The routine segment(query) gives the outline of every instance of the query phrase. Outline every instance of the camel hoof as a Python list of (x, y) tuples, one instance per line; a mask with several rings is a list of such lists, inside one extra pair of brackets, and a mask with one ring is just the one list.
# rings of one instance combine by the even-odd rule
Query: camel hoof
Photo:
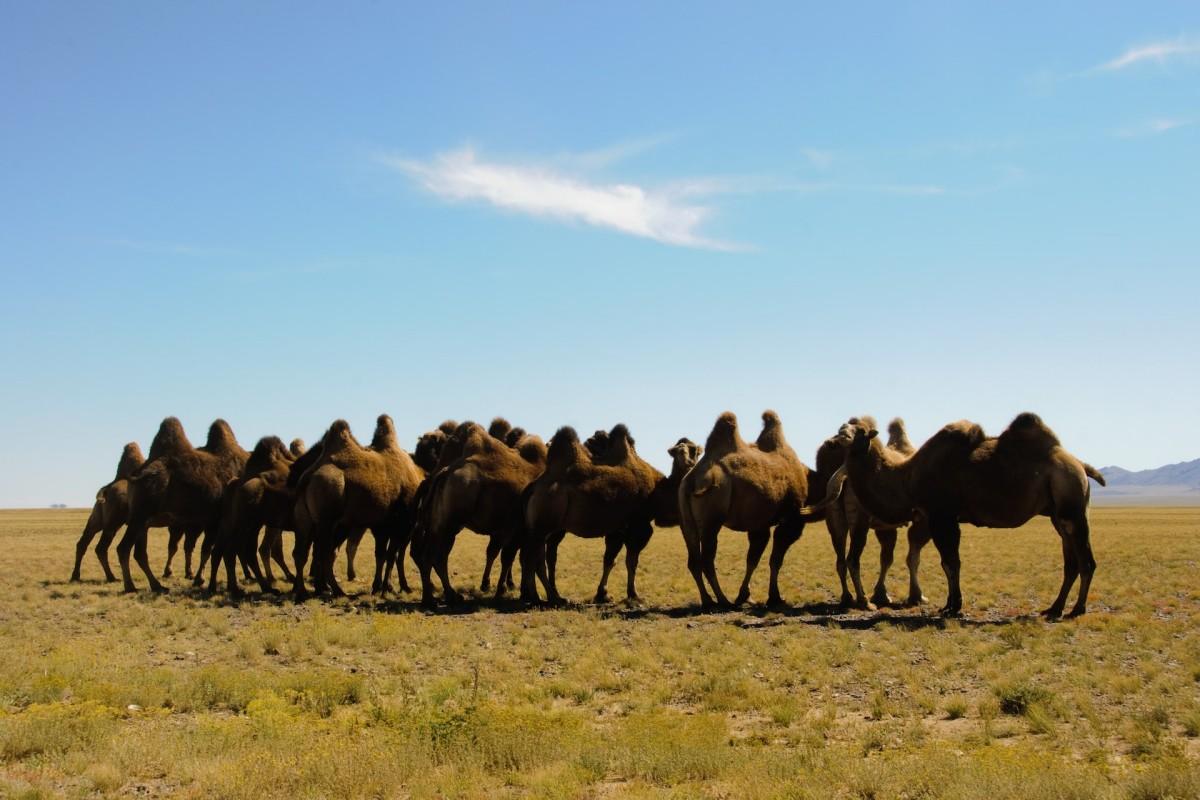
[(449, 605), (461, 605), (465, 602), (463, 595), (456, 591), (452, 591), (444, 593), (445, 602)]
[(848, 594), (844, 594), (840, 599), (838, 605), (842, 608), (850, 608), (854, 606), (854, 598)]
[(486, 580), (482, 580), (479, 587), (480, 592), (483, 593), (489, 592), (491, 589), (490, 581)]
[(882, 607), (889, 607), (893, 604), (890, 597), (887, 593), (879, 594), (877, 593), (872, 596), (871, 601), (877, 608)]
[(868, 611), (877, 611), (877, 605), (871, 601), (864, 598), (863, 599), (855, 602), (854, 606), (857, 610)]
[(624, 602), (627, 607), (636, 608), (640, 608), (644, 606), (644, 603), (640, 596), (635, 594), (627, 596)]
[(749, 590), (739, 592), (732, 603), (735, 608), (739, 608), (744, 605), (749, 601)]
[(957, 618), (963, 616), (960, 608), (952, 608), (948, 605), (942, 607), (939, 611), (939, 615), (946, 618)]
[(609, 602), (609, 597), (606, 591), (598, 591), (595, 595), (593, 599), (593, 603), (598, 605), (601, 604), (605, 604)]
[(136, 594), (138, 590), (137, 590), (136, 586), (127, 585), (123, 587), (122, 592), (125, 594)]
[(928, 599), (923, 595), (911, 595), (911, 593), (905, 602), (905, 607), (916, 607), (924, 604), (928, 602)]
[(70, 577), (69, 582), (73, 583), (77, 583), (81, 582), (81, 578), (79, 574), (74, 574)]
[(170, 569), (164, 569), (164, 570), (161, 576), (164, 580), (165, 579), (171, 578), (173, 573)]
[(768, 598), (767, 607), (771, 609), (780, 609), (788, 607), (780, 595), (776, 595)]
[(565, 598), (561, 596), (555, 596), (547, 600), (547, 604), (552, 607), (564, 607), (569, 605), (569, 601)]
[(186, 571), (185, 570), (184, 578), (189, 580), (194, 578), (192, 577), (194, 577), (190, 570)]
[(1077, 605), (1067, 614), (1067, 618), (1073, 619), (1083, 615), (1086, 613), (1086, 607)]
[(1041, 611), (1040, 615), (1047, 619), (1058, 619), (1062, 614), (1062, 608), (1051, 606)]
[(161, 585), (155, 585), (151, 587), (151, 591), (156, 594), (162, 595), (169, 594), (170, 590), (166, 587)]

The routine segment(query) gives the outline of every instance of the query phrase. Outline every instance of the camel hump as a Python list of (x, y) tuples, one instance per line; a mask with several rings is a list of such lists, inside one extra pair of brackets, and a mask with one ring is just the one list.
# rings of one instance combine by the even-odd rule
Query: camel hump
[(504, 440), (508, 434), (512, 429), (512, 425), (503, 417), (497, 416), (491, 422), (487, 430), (488, 434), (497, 439)]
[(621, 464), (630, 460), (633, 452), (635, 443), (626, 425), (619, 422), (608, 434), (608, 446), (604, 456), (604, 461), (609, 464)]
[(378, 418), (371, 445), (371, 449), (378, 451), (399, 449), (394, 423), (391, 417), (386, 414), (381, 414)]
[(218, 418), (210, 426), (204, 450), (215, 453), (241, 449), (230, 426), (224, 419)]
[(1059, 439), (1037, 414), (1025, 412), (1018, 415), (999, 437), (998, 447), (1009, 448), (1030, 454), (1039, 454), (1048, 452), (1052, 449), (1061, 446)]
[(710, 457), (715, 459), (739, 449), (743, 444), (738, 431), (738, 422), (736, 416), (733, 412), (727, 411), (719, 415), (705, 443), (705, 449)]
[(490, 450), (492, 443), (495, 438), (491, 433), (480, 425), (472, 423), (467, 429), (462, 440), (461, 457), (464, 458)]
[(533, 465), (542, 466), (546, 464), (547, 460), (547, 447), (541, 438), (536, 435), (526, 434), (515, 445), (518, 452), (523, 459)]
[(831, 476), (835, 470), (844, 464), (846, 457), (846, 446), (840, 437), (834, 436), (825, 440), (818, 448), (815, 461), (817, 473), (826, 477)]
[(115, 480), (127, 478), (135, 472), (145, 463), (145, 459), (139, 446), (136, 442), (129, 442), (124, 447), (117, 468)]
[(756, 442), (757, 447), (763, 452), (772, 452), (788, 445), (784, 436), (782, 423), (777, 413), (771, 410), (767, 410), (762, 413), (763, 428)]
[(577, 463), (580, 459), (581, 449), (578, 434), (572, 426), (563, 426), (557, 430), (550, 442), (547, 452), (547, 472), (553, 467), (568, 466)]
[(306, 452), (305, 442), (300, 438), (294, 438), (289, 445), (289, 450), (293, 456), (298, 458)]
[(902, 418), (896, 417), (889, 422), (888, 427), (888, 441), (887, 446), (891, 449), (905, 455), (911, 454), (916, 451), (907, 434), (905, 422)]
[(609, 434), (607, 431), (601, 429), (596, 431), (584, 442), (584, 446), (593, 460), (603, 459), (607, 455), (610, 443)]
[(338, 419), (330, 427), (322, 440), (323, 456), (327, 459), (337, 454), (350, 450), (363, 449), (353, 435), (348, 422), (342, 419)]
[(256, 444), (244, 468), (244, 474), (253, 475), (270, 470), (281, 461), (290, 461), (290, 453), (280, 438), (276, 436), (264, 436)]
[(876, 418), (871, 415), (858, 415), (860, 416), (851, 417), (848, 421), (849, 424), (862, 426), (867, 430), (878, 430), (878, 424)]
[(527, 435), (527, 431), (521, 427), (516, 426), (509, 431), (504, 438), (505, 443), (510, 447), (517, 448), (521, 440)]
[(151, 444), (148, 460), (154, 460), (162, 456), (173, 455), (192, 450), (193, 447), (185, 432), (182, 424), (178, 418), (171, 416), (163, 420)]
[(458, 422), (454, 420), (448, 419), (440, 423), (437, 428), (445, 434), (450, 435), (454, 433), (458, 426)]

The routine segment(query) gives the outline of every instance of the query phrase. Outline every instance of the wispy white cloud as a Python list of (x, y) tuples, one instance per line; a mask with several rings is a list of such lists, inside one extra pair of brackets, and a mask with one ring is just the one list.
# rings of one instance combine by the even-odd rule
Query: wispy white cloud
[(1097, 66), (1093, 70), (1104, 72), (1122, 70), (1142, 63), (1151, 62), (1161, 64), (1173, 59), (1200, 56), (1200, 37), (1181, 36), (1174, 39), (1156, 41), (1129, 48), (1117, 57)]
[(810, 147), (802, 148), (801, 153), (812, 167), (821, 170), (829, 169), (833, 165), (835, 157), (833, 151)]
[(714, 250), (739, 250), (744, 246), (711, 238), (702, 233), (701, 228), (712, 216), (713, 208), (687, 199), (714, 191), (686, 193), (651, 188), (631, 183), (606, 183), (591, 182), (548, 166), (486, 160), (469, 147), (440, 154), (427, 161), (388, 156), (381, 156), (382, 162), (408, 175), (434, 194), (452, 201), (482, 201), (503, 209), (533, 216), (587, 224), (673, 245)]
[(1120, 138), (1138, 138), (1159, 135), (1180, 128), (1187, 127), (1194, 124), (1194, 120), (1173, 118), (1156, 118), (1138, 124), (1125, 127), (1115, 131), (1115, 135)]

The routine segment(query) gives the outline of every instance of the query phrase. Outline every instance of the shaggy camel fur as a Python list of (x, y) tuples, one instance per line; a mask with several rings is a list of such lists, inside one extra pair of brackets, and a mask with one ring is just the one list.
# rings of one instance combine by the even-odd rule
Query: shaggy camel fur
[(806, 522), (821, 518), (830, 500), (812, 508), (806, 507), (809, 472), (786, 441), (778, 414), (769, 410), (762, 413), (763, 429), (754, 445), (745, 443), (739, 435), (736, 416), (730, 411), (720, 414), (707, 440), (704, 455), (679, 486), (681, 526), (688, 553), (688, 566), (697, 586), (703, 607), (714, 605), (703, 581), (710, 583), (718, 605), (729, 605), (719, 583), (715, 566), (718, 533), (723, 526), (749, 534), (745, 575), (735, 602), (740, 605), (748, 599), (750, 580), (774, 529), (774, 544), (770, 559), (769, 604), (782, 604), (777, 577), (787, 550), (800, 536)]
[(130, 477), (130, 507), (127, 527), (117, 547), (126, 592), (137, 591), (129, 569), (129, 558), (131, 551), (154, 592), (167, 591), (152, 574), (147, 557), (147, 528), (158, 519), (185, 529), (203, 529), (206, 538), (215, 539), (220, 518), (221, 498), (225, 485), (240, 474), (249, 454), (239, 446), (230, 427), (224, 420), (218, 419), (210, 426), (206, 444), (200, 448), (192, 447), (178, 419), (170, 416), (162, 422), (152, 443), (147, 462)]
[[(74, 567), (70, 580), (74, 582), (80, 582), (82, 561), (88, 547), (97, 533), (102, 534), (94, 551), (105, 574), (105, 582), (115, 582), (117, 578), (112, 571), (108, 559), (108, 550), (117, 533), (127, 522), (129, 506), (128, 493), (128, 478), (146, 462), (139, 445), (131, 441), (123, 449), (114, 480), (99, 489), (96, 495), (95, 503), (76, 546)], [(169, 530), (169, 541), (168, 554), (163, 573), (164, 579), (171, 576), (171, 562), (178, 548), (180, 540), (187, 534), (185, 549), (186, 574), (190, 579), (192, 555), (199, 531), (188, 531), (172, 526)]]
[[(826, 523), (836, 555), (836, 568), (842, 588), (840, 605), (869, 609), (892, 604), (886, 586), (887, 574), (893, 562), (899, 526), (883, 523), (871, 516), (858, 500), (851, 487), (845, 486), (840, 498), (827, 509)], [(918, 605), (925, 600), (919, 585), (918, 574), (922, 548), (929, 540), (928, 527), (922, 519), (914, 522), (907, 530), (908, 545), (907, 564), (909, 576), (909, 591), (906, 605)], [(825, 483), (845, 462), (847, 443), (836, 434), (821, 444), (816, 457), (817, 475), (813, 482), (813, 492), (824, 491)], [(880, 569), (878, 579), (870, 599), (866, 597), (860, 574), (861, 557), (869, 529), (874, 529), (880, 548)], [(896, 418), (889, 423), (885, 457), (901, 460), (916, 451), (907, 436), (903, 420)], [(877, 428), (873, 417), (863, 416), (850, 419), (851, 424), (861, 423), (870, 428)], [(856, 591), (852, 598), (847, 582), (848, 571)], [(847, 554), (847, 535), (849, 539), (849, 550)]]
[[(323, 437), (321, 458), (300, 478), (296, 514), (306, 520), (312, 531), (314, 586), (319, 592), (327, 589), (337, 596), (343, 593), (333, 574), (332, 567), (335, 550), (351, 531), (370, 528), (375, 538), (376, 565), (373, 591), (385, 592), (384, 571), (390, 546), (396, 537), (409, 538), (412, 521), (412, 501), (425, 474), (399, 445), (391, 418), (385, 414), (379, 416), (371, 447), (362, 447), (352, 435), (348, 423), (337, 420)], [(298, 557), (294, 585), (297, 596), (304, 597), (303, 562)]]
[[(560, 541), (566, 531), (585, 538), (614, 537), (626, 548), (627, 580), (627, 600), (638, 601), (635, 579), (638, 560), (653, 531), (651, 495), (664, 476), (637, 455), (627, 427), (619, 423), (608, 435), (608, 448), (601, 458), (595, 460), (581, 443), (574, 428), (562, 427), (552, 439), (548, 450), (546, 470), (526, 489), (525, 518), (528, 534), (522, 549), (522, 599), (532, 603), (538, 600), (535, 577), (541, 580), (551, 603), (564, 602), (556, 589), (553, 560), (547, 550), (548, 540)], [(594, 602), (607, 601), (607, 580), (620, 547), (606, 544), (604, 567)]]
[[(287, 502), (286, 481), (297, 456), (278, 437), (268, 436), (259, 440), (246, 463), (240, 476), (227, 484), (222, 500), (222, 520), (210, 572), (208, 593), (214, 592), (217, 584), (218, 561), (223, 557), (227, 566), (228, 594), (239, 597), (241, 593), (231, 566), (235, 556), (249, 567), (264, 593), (274, 593), (270, 563), (273, 555), (290, 583), (294, 579), (283, 560), (281, 539), (282, 531), (293, 527), (292, 516), (293, 503)], [(255, 552), (259, 530), (266, 525), (267, 530), (260, 553)], [(260, 554), (263, 564), (259, 565)]]
[(961, 614), (959, 539), (960, 523), (999, 528), (1019, 527), (1035, 516), (1049, 516), (1062, 541), (1063, 581), (1057, 597), (1043, 613), (1052, 618), (1062, 614), (1069, 591), (1079, 577), (1079, 592), (1070, 616), (1085, 614), (1087, 597), (1096, 566), (1091, 547), (1087, 512), (1090, 498), (1089, 477), (1104, 485), (1101, 473), (1065, 450), (1055, 435), (1035, 413), (1021, 413), (999, 437), (987, 437), (980, 426), (963, 420), (944, 427), (910, 457), (899, 461), (888, 458), (875, 430), (862, 424), (845, 424), (840, 434), (849, 445), (845, 471), (859, 501), (880, 521), (897, 524), (910, 520), (915, 511), (927, 517), (932, 538), (938, 550), (950, 588), (942, 614)]
[(501, 577), (496, 586), (496, 597), (503, 595), (523, 530), (521, 497), (524, 490), (545, 469), (546, 447), (536, 436), (525, 436), (511, 446), (502, 440), (514, 430), (498, 417), (487, 431), (477, 425), (470, 425), (465, 432), (459, 458), (435, 475), (421, 510), (425, 532), (420, 565), (424, 604), (434, 604), (433, 584), (430, 573), (435, 569), (441, 581), (445, 602), (461, 602), (461, 595), (450, 585), (448, 558), (458, 533), (465, 528), (489, 537), (486, 568), (481, 589), (487, 590), (491, 568), (497, 554), (501, 555)]

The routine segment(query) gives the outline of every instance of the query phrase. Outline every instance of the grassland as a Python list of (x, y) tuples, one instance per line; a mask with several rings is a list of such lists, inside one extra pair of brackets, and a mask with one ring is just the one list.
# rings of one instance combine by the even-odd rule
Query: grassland
[[(457, 612), (422, 613), (412, 597), (384, 602), (362, 595), (338, 602), (249, 601), (236, 606), (202, 599), (176, 577), (171, 595), (127, 597), (100, 581), (95, 560), (85, 562), (85, 584), (66, 583), (82, 511), (0, 512), (0, 796), (263, 798), (522, 797), (1194, 798), (1200, 796), (1200, 509), (1094, 509), (1094, 545), (1100, 565), (1087, 617), (1050, 625), (1030, 615), (1051, 600), (1061, 574), (1058, 539), (1043, 521), (1016, 531), (965, 530), (963, 548), (967, 618), (944, 622), (932, 616), (945, 591), (932, 548), (922, 573), (929, 609), (839, 613), (829, 540), (822, 524), (810, 527), (785, 564), (783, 588), (794, 610), (698, 614), (677, 530), (658, 531), (641, 561), (642, 610), (615, 605), (528, 611), (476, 602)], [(575, 601), (592, 596), (602, 545), (569, 537), (561, 551), (558, 585)], [(483, 539), (464, 532), (451, 562), (461, 589), (476, 583), (483, 560)], [(740, 576), (745, 536), (725, 533), (720, 566), (727, 585)], [(163, 563), (165, 531), (152, 531), (152, 563)], [(902, 552), (891, 583), (894, 596), (905, 588)], [(864, 575), (874, 580), (877, 550), (872, 542)], [(370, 576), (370, 546), (361, 551), (359, 573)], [(765, 597), (765, 564), (754, 586), (756, 600)], [(624, 588), (620, 566), (611, 587)]]

